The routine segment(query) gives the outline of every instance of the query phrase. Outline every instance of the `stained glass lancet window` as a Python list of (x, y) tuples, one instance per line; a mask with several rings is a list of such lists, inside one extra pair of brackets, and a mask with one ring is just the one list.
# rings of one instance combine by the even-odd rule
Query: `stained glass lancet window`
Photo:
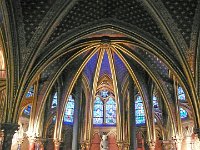
[(180, 117), (183, 119), (188, 117), (188, 115), (187, 111), (182, 108), (180, 108)]
[(28, 116), (30, 116), (31, 111), (31, 107), (33, 106), (29, 105), (25, 107), (23, 111), (23, 115)]
[(103, 103), (99, 97), (96, 97), (95, 101), (94, 102), (93, 117), (93, 123), (96, 124), (103, 124)]
[(56, 122), (56, 116), (53, 116), (52, 121), (55, 122)]
[(32, 97), (34, 94), (34, 87), (32, 85), (26, 95), (26, 98)]
[(65, 112), (64, 117), (64, 123), (73, 123), (74, 109), (74, 99), (73, 99), (71, 94), (68, 98), (68, 103), (67, 103)]
[(158, 101), (156, 96), (154, 94), (153, 97), (153, 107), (154, 109), (158, 109)]
[(178, 99), (182, 101), (185, 101), (186, 100), (185, 96), (185, 92), (183, 91), (182, 87), (179, 86), (178, 89)]
[[(186, 98), (185, 93), (181, 86), (179, 86), (178, 89), (178, 101), (179, 99), (181, 103), (181, 101), (186, 101)], [(188, 117), (188, 115), (187, 111), (182, 108), (180, 108), (180, 115), (181, 119), (183, 119)]]
[(114, 99), (110, 97), (108, 101), (106, 103), (106, 124), (116, 124), (116, 104), (114, 100), (112, 100)]
[(53, 108), (57, 107), (57, 103), (58, 99), (57, 96), (57, 92), (56, 92), (53, 97), (51, 108)]
[(135, 103), (135, 111), (136, 123), (137, 125), (141, 124), (145, 124), (145, 114), (143, 105), (141, 96), (137, 96)]

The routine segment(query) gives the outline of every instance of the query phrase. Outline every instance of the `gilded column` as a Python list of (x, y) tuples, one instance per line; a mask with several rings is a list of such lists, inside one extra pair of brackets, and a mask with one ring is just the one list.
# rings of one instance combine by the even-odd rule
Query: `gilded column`
[(79, 110), (81, 98), (82, 98), (81, 93), (81, 81), (80, 78), (77, 82), (75, 89), (75, 99), (74, 103), (75, 101), (74, 112), (74, 116), (73, 129), (73, 133), (72, 146), (72, 150), (76, 150), (78, 149), (78, 145), (79, 137), (78, 139), (79, 127)]
[(137, 148), (136, 145), (136, 127), (135, 112), (135, 107), (134, 92), (134, 84), (131, 78), (130, 77), (129, 84), (129, 107), (130, 105), (129, 109), (129, 113), (130, 127), (129, 126), (130, 130), (129, 130), (130, 132), (130, 150), (135, 150)]
[(10, 150), (11, 148), (13, 136), (15, 132), (18, 128), (19, 126), (18, 124), (6, 123), (1, 125), (1, 129), (3, 130), (4, 134), (2, 149), (5, 150)]
[(29, 143), (29, 150), (35, 150), (35, 146), (36, 138), (35, 137), (31, 137), (31, 135), (28, 139)]
[(54, 150), (59, 150), (60, 149), (61, 141), (57, 140), (59, 139), (55, 139), (53, 140), (54, 144)]
[(149, 149), (150, 150), (155, 150), (156, 143), (157, 142), (153, 140), (148, 143)]

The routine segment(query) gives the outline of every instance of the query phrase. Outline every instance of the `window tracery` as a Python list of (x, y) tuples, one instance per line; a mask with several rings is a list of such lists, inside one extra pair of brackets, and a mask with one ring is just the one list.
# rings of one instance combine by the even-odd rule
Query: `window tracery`
[(180, 117), (183, 119), (188, 117), (188, 114), (186, 110), (182, 108), (180, 108)]
[(136, 125), (145, 124), (145, 114), (143, 105), (141, 96), (138, 95), (136, 98), (135, 105), (135, 111), (136, 121)]
[(98, 125), (115, 125), (116, 123), (116, 103), (114, 99), (108, 90), (103, 90), (99, 92), (100, 94), (101, 95), (97, 96), (94, 102), (93, 113), (93, 124)]
[(32, 106), (30, 105), (29, 105), (25, 107), (23, 111), (23, 114), (21, 114), (29, 117), (30, 115)]
[(64, 123), (73, 123), (74, 111), (74, 100), (71, 94), (68, 98), (68, 103), (67, 103), (64, 115)]
[[(180, 85), (178, 88), (178, 99), (180, 102), (183, 101), (181, 102), (186, 101), (186, 96), (184, 91), (182, 87)], [(186, 110), (180, 107), (179, 112), (180, 110), (180, 115), (181, 119), (187, 118), (188, 116), (188, 114)]]
[(51, 108), (53, 108), (57, 107), (58, 98), (57, 97), (57, 92), (56, 92), (53, 97)]
[(181, 89), (183, 88), (179, 86), (178, 89), (178, 99), (182, 101), (185, 101), (186, 100), (185, 95), (185, 93), (183, 89)]
[(34, 94), (34, 86), (31, 86), (29, 90), (26, 94), (26, 98), (32, 97)]

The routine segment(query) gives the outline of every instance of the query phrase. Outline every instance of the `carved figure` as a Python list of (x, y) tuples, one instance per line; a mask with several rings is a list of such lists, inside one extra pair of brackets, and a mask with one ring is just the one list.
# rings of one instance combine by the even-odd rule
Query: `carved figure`
[(102, 139), (100, 143), (100, 150), (108, 150), (108, 146), (107, 135), (102, 135)]

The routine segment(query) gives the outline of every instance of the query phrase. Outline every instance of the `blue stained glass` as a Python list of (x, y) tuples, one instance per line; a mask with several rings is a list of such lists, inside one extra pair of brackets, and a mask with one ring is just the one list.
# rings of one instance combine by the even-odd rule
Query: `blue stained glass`
[(56, 116), (53, 116), (52, 121), (55, 122), (56, 122)]
[(64, 117), (64, 122), (67, 123), (73, 123), (74, 108), (74, 100), (71, 95), (70, 95), (68, 99), (68, 103), (67, 103), (65, 112)]
[(139, 124), (144, 124), (145, 122), (145, 114), (143, 105), (141, 96), (137, 96), (137, 98), (135, 102), (135, 110), (136, 122), (137, 126)]
[(183, 101), (187, 99), (185, 97), (185, 93), (182, 88), (182, 87), (179, 86), (178, 89), (178, 99)]
[(93, 123), (96, 124), (102, 124), (103, 122), (103, 103), (99, 97), (96, 97), (96, 100), (94, 102), (93, 117)]
[(26, 94), (26, 98), (32, 97), (34, 94), (34, 87), (32, 85), (29, 90)]
[(180, 116), (183, 120), (183, 118), (187, 118), (188, 115), (187, 111), (182, 108), (180, 108)]
[(116, 104), (114, 100), (110, 97), (108, 101), (106, 103), (106, 124), (115, 124), (116, 122)]
[(158, 101), (156, 96), (154, 94), (153, 99), (153, 106), (156, 110), (158, 107)]
[(52, 102), (51, 108), (53, 108), (57, 107), (57, 91), (54, 95)]
[(26, 116), (30, 116), (31, 108), (33, 106), (29, 105), (24, 109), (23, 114), (25, 114)]
[(105, 98), (109, 96), (109, 91), (105, 90), (104, 90), (100, 91), (100, 93), (101, 97)]

